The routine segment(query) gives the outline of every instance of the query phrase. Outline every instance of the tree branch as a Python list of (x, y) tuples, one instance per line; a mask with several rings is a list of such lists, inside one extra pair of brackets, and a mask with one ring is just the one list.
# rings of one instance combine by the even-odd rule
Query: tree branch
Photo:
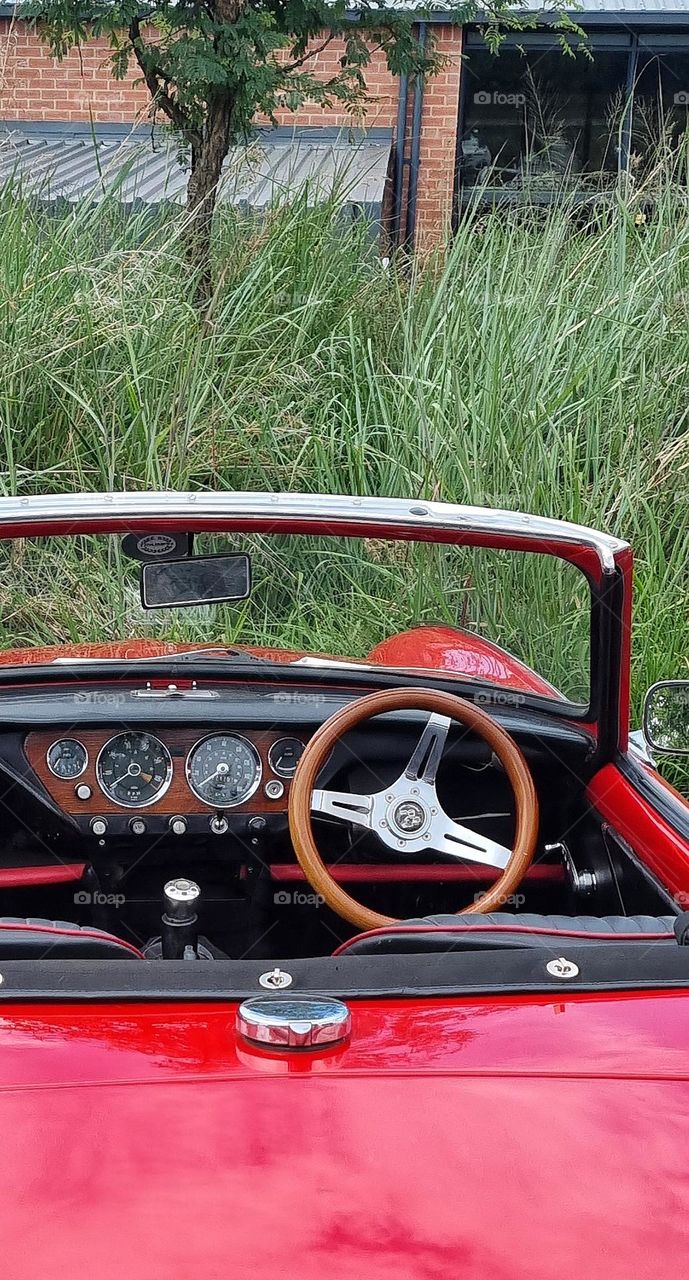
[(331, 32), (321, 45), (314, 49), (307, 49), (303, 56), (289, 64), (285, 64), (281, 69), (287, 74), (289, 74), (301, 67), (311, 58), (316, 56), (325, 50), (334, 38), (334, 33)]
[(138, 15), (131, 20), (129, 28), (129, 37), (135, 57), (154, 104), (159, 106), (174, 125), (192, 141), (193, 146), (201, 142), (196, 130), (192, 128), (191, 121), (188, 115), (163, 87), (164, 83), (170, 83), (170, 77), (160, 68), (151, 66), (145, 59), (144, 49), (148, 48), (142, 38), (140, 20)]

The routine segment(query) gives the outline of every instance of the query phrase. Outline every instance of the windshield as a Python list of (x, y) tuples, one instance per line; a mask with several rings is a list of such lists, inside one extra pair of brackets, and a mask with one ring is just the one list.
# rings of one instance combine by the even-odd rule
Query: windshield
[[(113, 535), (17, 539), (0, 544), (0, 644), (11, 662), (31, 661), (30, 654), (14, 652), (38, 647), (102, 643), (139, 637), (174, 644), (252, 646), (286, 650), (286, 661), (307, 653), (395, 666), (432, 669), (442, 666), (459, 677), (470, 676), (498, 684), (507, 682), (499, 651), (504, 650), (542, 677), (544, 694), (584, 705), (589, 699), (590, 633), (590, 594), (587, 580), (575, 566), (550, 556), (419, 542), (298, 535), (198, 535), (183, 549), (197, 557), (230, 553), (249, 556), (251, 585), (247, 598), (211, 605), (199, 601), (183, 607), (144, 609), (141, 600), (141, 561), (132, 557), (132, 540)], [(438, 627), (440, 639), (426, 634), (424, 643), (384, 645), (390, 638), (418, 627)], [(480, 665), (460, 654), (488, 645)]]

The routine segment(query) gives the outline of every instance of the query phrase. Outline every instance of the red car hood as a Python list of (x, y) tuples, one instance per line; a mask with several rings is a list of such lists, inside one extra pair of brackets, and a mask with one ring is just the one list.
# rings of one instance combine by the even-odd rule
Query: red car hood
[(684, 1267), (689, 1242), (689, 996), (670, 994), (552, 999), (352, 1002), (353, 1033), (350, 1045), (332, 1053), (267, 1057), (236, 1041), (233, 1005), (4, 1006), (0, 1020), (0, 1130), (2, 1137), (0, 1232), (5, 1277), (57, 1280), (84, 1274), (91, 1280), (420, 1280), (596, 1280), (665, 1279)]
[[(358, 662), (367, 665), (443, 671), (561, 700), (562, 695), (547, 681), (519, 660), (492, 642), (476, 634), (445, 626), (420, 626), (391, 637), (374, 647), (366, 658), (335, 657), (335, 661)], [(177, 652), (206, 649), (207, 643), (175, 643), (148, 638), (134, 638), (124, 641), (51, 645), (0, 651), (0, 665), (35, 665), (53, 662), (57, 659), (145, 659), (153, 657), (172, 657)], [(281, 662), (295, 662), (307, 657), (324, 657), (328, 655), (272, 647), (240, 645), (247, 653)]]

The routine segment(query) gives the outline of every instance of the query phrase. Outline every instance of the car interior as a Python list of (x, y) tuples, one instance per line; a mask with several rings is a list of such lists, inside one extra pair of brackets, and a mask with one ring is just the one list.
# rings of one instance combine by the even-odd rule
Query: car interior
[[(308, 683), (277, 683), (274, 677), (196, 679), (185, 678), (24, 684), (4, 692), (0, 753), (2, 820), (0, 958), (257, 958), (386, 952), (552, 945), (552, 932), (599, 940), (603, 936), (670, 936), (679, 907), (633, 851), (587, 800), (586, 787), (596, 767), (593, 738), (582, 728), (504, 699), (478, 713), (517, 746), (532, 780), (537, 812), (532, 854), (509, 893), (495, 904), (490, 898), (516, 840), (518, 817), (513, 779), (483, 730), (427, 710), (430, 682), (383, 691), (383, 697), (407, 705), (362, 718), (319, 746), (309, 793), (311, 820), (293, 804), (296, 769), (325, 727), (356, 712), (367, 695), (382, 696), (374, 681), (340, 684), (335, 676)], [(336, 891), (354, 899), (369, 916), (360, 924), (310, 880), (295, 853), (295, 823), (307, 826)], [(380, 796), (380, 826), (355, 811), (362, 797)], [(434, 824), (446, 817), (470, 843), (452, 846)], [(476, 711), (471, 696), (451, 701)]]

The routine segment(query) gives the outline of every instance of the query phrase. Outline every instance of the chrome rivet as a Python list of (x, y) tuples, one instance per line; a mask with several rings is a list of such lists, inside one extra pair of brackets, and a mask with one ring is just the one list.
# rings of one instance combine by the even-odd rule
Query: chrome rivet
[(576, 977), (579, 973), (579, 967), (573, 962), (564, 957), (560, 957), (550, 961), (546, 965), (546, 969), (549, 974), (554, 977), (565, 980)]
[(293, 979), (290, 974), (276, 967), (276, 968), (259, 976), (258, 983), (264, 988), (270, 990), (282, 990), (287, 988), (292, 985)]

